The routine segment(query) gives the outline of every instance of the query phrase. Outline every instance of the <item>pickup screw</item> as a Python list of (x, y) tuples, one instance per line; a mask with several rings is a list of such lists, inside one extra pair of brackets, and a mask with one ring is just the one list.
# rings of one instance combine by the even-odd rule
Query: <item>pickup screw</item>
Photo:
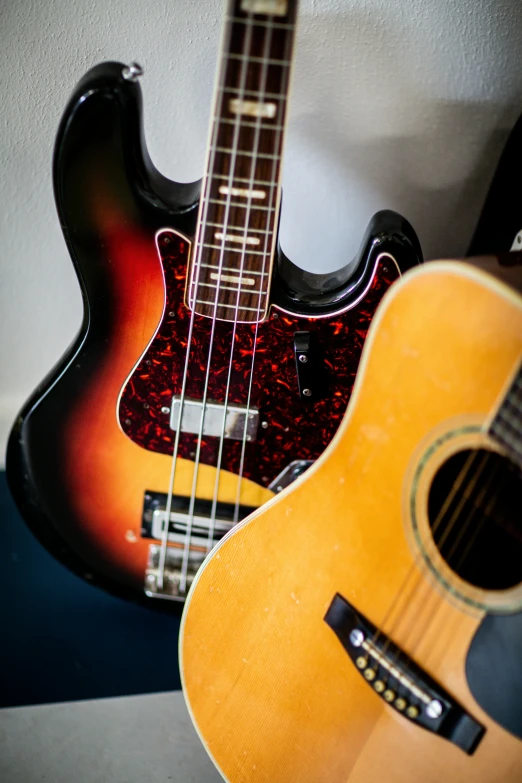
[(349, 639), (351, 644), (355, 647), (360, 647), (364, 641), (364, 633), (359, 629), (355, 628), (350, 632)]
[(443, 710), (442, 705), (439, 700), (433, 700), (426, 706), (426, 713), (430, 718), (435, 719), (441, 716)]
[(312, 391), (310, 389), (306, 388), (304, 389), (303, 390), (303, 395), (307, 397), (311, 396), (312, 395)]
[(298, 358), (301, 363), (307, 363), (308, 359), (307, 355), (301, 354)]
[(170, 408), (166, 406), (164, 406), (161, 408), (161, 412), (164, 414), (169, 414), (170, 412)]
[(261, 427), (264, 429), (268, 428), (268, 423), (267, 421), (264, 421), (261, 423)]

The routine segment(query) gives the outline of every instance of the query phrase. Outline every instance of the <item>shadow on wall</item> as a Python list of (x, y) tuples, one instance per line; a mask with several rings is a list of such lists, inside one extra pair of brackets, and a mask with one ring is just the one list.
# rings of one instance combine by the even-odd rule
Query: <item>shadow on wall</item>
[[(463, 50), (456, 53), (453, 47), (460, 34), (458, 23), (446, 41), (441, 30), (426, 30), (422, 23), (399, 26), (397, 17), (348, 12), (301, 21), (296, 57), (285, 160), (284, 199), (280, 240), (287, 255), (300, 266), (330, 270), (340, 267), (356, 252), (368, 220), (377, 209), (392, 208), (403, 214), (417, 230), (426, 258), (460, 256), (465, 254), (506, 139), (522, 110), (522, 78), (515, 53), (521, 24), (510, 27), (513, 42), (505, 40), (507, 24), (489, 26), (490, 46), (474, 50), (474, 35), (463, 36)], [(514, 15), (522, 21), (521, 11), (514, 7)], [(504, 36), (504, 41), (494, 38), (499, 29)], [(296, 225), (304, 228), (302, 233), (295, 231)], [(512, 57), (503, 58), (504, 48)], [(434, 23), (429, 17), (424, 26)]]

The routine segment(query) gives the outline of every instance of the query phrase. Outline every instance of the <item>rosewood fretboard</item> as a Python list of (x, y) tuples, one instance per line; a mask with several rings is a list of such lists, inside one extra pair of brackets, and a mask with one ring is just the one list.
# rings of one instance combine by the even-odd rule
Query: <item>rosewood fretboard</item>
[(187, 305), (199, 314), (228, 321), (258, 322), (263, 320), (267, 312), (272, 263), (276, 240), (280, 202), (281, 163), (290, 74), (297, 0), (233, 0), (229, 5), (212, 119), (207, 164), (200, 209), (196, 244), (187, 291)]

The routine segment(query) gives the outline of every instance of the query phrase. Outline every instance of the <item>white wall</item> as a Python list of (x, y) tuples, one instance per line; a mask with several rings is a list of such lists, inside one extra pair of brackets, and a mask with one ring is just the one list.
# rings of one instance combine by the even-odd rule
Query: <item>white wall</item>
[[(370, 216), (386, 206), (402, 212), (416, 227), (427, 257), (459, 255), (466, 249), (505, 137), (522, 109), (522, 2), (511, 0), (302, 0), (285, 168), (282, 243), (287, 254), (300, 266), (320, 270), (339, 268), (355, 253)], [(148, 144), (156, 165), (169, 177), (185, 181), (198, 178), (202, 171), (223, 0), (0, 0), (0, 69), (2, 88), (0, 286), (0, 455), (16, 410), (72, 340), (81, 320), (80, 294), (55, 215), (51, 183), (52, 145), (60, 114), (75, 83), (90, 66), (104, 59), (137, 60), (145, 67), (144, 90)]]

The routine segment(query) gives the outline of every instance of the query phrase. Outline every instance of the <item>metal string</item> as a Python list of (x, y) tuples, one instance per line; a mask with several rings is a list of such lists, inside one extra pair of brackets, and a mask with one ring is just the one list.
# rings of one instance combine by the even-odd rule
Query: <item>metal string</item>
[[(246, 451), (246, 432), (251, 401), (254, 371), (254, 367), (258, 335), (259, 321), (259, 316), (254, 330), (252, 361), (246, 409), (246, 413), (238, 479), (233, 521), (235, 525), (239, 520), (240, 498)], [(285, 122), (278, 122), (279, 129), (276, 131), (278, 148), (280, 152), (279, 165), (279, 188), (274, 190), (274, 184), (271, 185), (270, 200), (271, 205), (274, 194), (278, 195), (282, 171), (282, 161), (283, 149), (279, 142), (283, 132), (282, 128), (286, 127), (287, 107), (287, 102), (284, 109)], [(284, 73), (280, 94), (285, 94), (288, 102), (288, 90), (291, 71), (291, 65), (288, 65)], [(287, 38), (285, 51), (283, 58), (286, 62), (290, 62), (290, 56), (296, 29), (295, 24), (291, 35)], [(272, 171), (271, 182), (274, 183), (277, 163), (275, 159), (272, 164)], [(266, 256), (269, 235), (265, 233), (264, 246), (264, 252)], [(276, 224), (278, 216), (274, 214), (274, 232), (278, 231)]]
[[(216, 285), (216, 290), (207, 364), (199, 432), (198, 433), (191, 492), (180, 573), (179, 592), (184, 593), (186, 588), (189, 556), (190, 552), (198, 476), (199, 471), (201, 448), (209, 383), (215, 330), (220, 292), (221, 273), (223, 265), (225, 252), (226, 232), (225, 227), (221, 244)], [(245, 93), (245, 86), (248, 69), (246, 58), (251, 43), (253, 26), (253, 14), (249, 13), (244, 39), (244, 45), (240, 69), (239, 101), (243, 100)], [(241, 116), (238, 112), (234, 126), (234, 136), (231, 146), (232, 151), (228, 183), (231, 188), (234, 177), (237, 157), (239, 133), (241, 125)], [(225, 212), (223, 224), (226, 228), (228, 224), (232, 196), (230, 190), (226, 197)], [(215, 129), (214, 138), (219, 132), (219, 122), (215, 122)], [(201, 223), (203, 233), (206, 227), (206, 218)], [(226, 68), (223, 64), (223, 73), (226, 80)], [(195, 290), (194, 300), (198, 296)]]
[[(456, 480), (448, 497), (439, 512), (432, 528), (432, 537), (444, 520), (445, 514), (449, 509), (457, 492), (461, 487), (467, 475), (478, 458), (479, 451), (474, 450), (469, 455)], [(517, 415), (514, 420), (518, 420), (518, 412), (510, 399), (511, 395), (515, 397), (515, 405), (522, 406), (522, 396), (516, 391), (520, 383), (515, 376), (514, 384), (508, 392), (501, 406), (495, 415), (493, 422), (499, 417), (503, 417), (502, 408), (506, 403), (513, 407)], [(464, 492), (449, 521), (437, 546), (440, 550), (454, 526), (460, 519), (460, 512), (466, 500), (466, 495)], [(417, 554), (416, 563), (413, 563), (400, 591), (404, 590), (408, 579), (415, 573), (418, 577), (409, 594), (408, 603), (419, 586), (425, 583), (422, 574), (416, 574), (420, 558)], [(474, 487), (487, 463), (489, 454), (485, 453), (467, 489)], [(395, 621), (387, 633), (388, 637), (396, 630), (402, 615), (398, 614)], [(381, 625), (382, 629), (389, 618), (394, 604), (390, 608)], [(475, 539), (473, 538), (467, 547), (471, 546)], [(468, 522), (463, 525), (467, 530)], [(459, 541), (464, 533), (460, 532)]]
[[(195, 301), (192, 301), (191, 311), (180, 401), (167, 498), (164, 527), (162, 533), (158, 569), (157, 587), (162, 590), (170, 524), (170, 519), (181, 432), (181, 427), (185, 403), (186, 390), (195, 316)], [(201, 270), (201, 258), (203, 249), (201, 239), (204, 235), (206, 227), (209, 204), (209, 186), (212, 182), (211, 173), (214, 167), (217, 146), (216, 141), (219, 130), (219, 123), (213, 123), (213, 127), (211, 132), (207, 163), (198, 218), (194, 262), (192, 270), (192, 278), (188, 292), (188, 304), (191, 305), (191, 290), (195, 291), (192, 299), (196, 300)], [(225, 64), (222, 63), (218, 79), (216, 100), (212, 110), (214, 116), (221, 116), (221, 111), (226, 83), (221, 85), (222, 78), (226, 78)], [(186, 570), (188, 561), (188, 551), (185, 546), (183, 557)], [(180, 592), (184, 592), (186, 585), (186, 571), (183, 588), (180, 581)], [(190, 547), (191, 528), (187, 526), (188, 538)], [(219, 277), (216, 289), (216, 302), (219, 290)], [(220, 277), (222, 263), (217, 273)], [(248, 33), (248, 28), (245, 36), (245, 47)], [(244, 86), (243, 66), (242, 72), (243, 90)], [(202, 410), (202, 418), (205, 412), (204, 406)]]
[[(241, 284), (243, 278), (245, 259), (247, 252), (247, 247), (245, 242), (241, 252), (241, 257), (235, 313), (231, 343), (231, 348), (225, 397), (223, 421), (218, 456), (207, 544), (208, 552), (213, 547), (219, 489), (225, 432), (226, 415), (229, 399), (229, 393), (231, 382), (235, 344), (240, 298), (242, 293)], [(246, 238), (249, 230), (249, 225), (252, 202), (251, 192), (254, 185), (261, 128), (263, 117), (257, 116), (255, 122), (253, 152), (248, 185), (249, 194), (245, 214), (245, 220), (242, 237)], [(250, 392), (252, 384), (259, 319), (263, 298), (267, 294), (263, 290), (263, 276), (260, 281), (260, 289), (258, 293), (258, 304), (253, 343), (252, 362), (250, 370), (249, 390), (242, 441), (244, 451), (246, 444), (250, 405)], [(265, 36), (259, 94), (259, 101), (263, 102), (265, 95), (273, 27), (273, 21), (271, 16), (265, 27)], [(262, 263), (264, 272), (267, 259), (267, 242), (269, 234), (265, 234), (265, 244)], [(274, 177), (271, 177), (269, 206), (272, 206), (274, 187)], [(272, 165), (272, 175), (274, 173), (276, 162), (275, 159)], [(235, 509), (233, 524), (237, 521)]]

